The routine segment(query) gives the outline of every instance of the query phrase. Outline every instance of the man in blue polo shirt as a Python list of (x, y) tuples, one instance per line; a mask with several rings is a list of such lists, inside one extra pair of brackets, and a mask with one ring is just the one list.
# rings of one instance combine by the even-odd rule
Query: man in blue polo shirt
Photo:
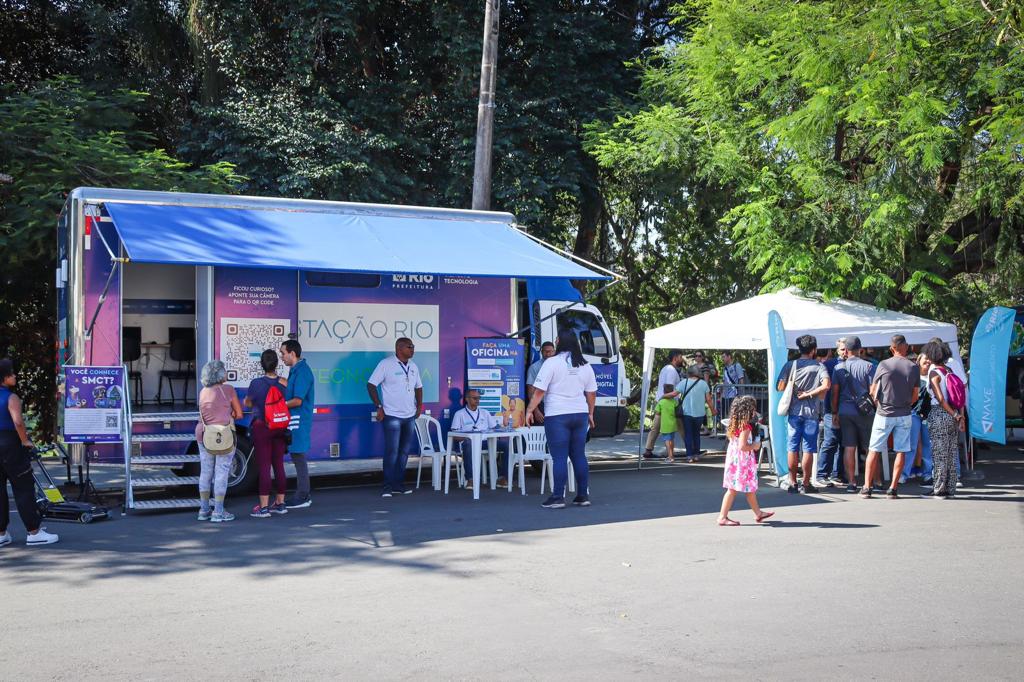
[(382, 497), (390, 497), (394, 494), (408, 494), (413, 491), (404, 484), (408, 452), (415, 436), (415, 420), (422, 412), (423, 386), (419, 369), (413, 361), (414, 345), (411, 339), (403, 337), (396, 341), (395, 354), (380, 361), (369, 378), (367, 388), (370, 397), (377, 409), (377, 418), (384, 427), (385, 445), (382, 466), (384, 481)]
[(291, 435), (291, 442), (288, 447), (289, 453), (296, 470), (296, 494), (285, 502), (289, 509), (309, 507), (311, 503), (311, 490), (308, 466), (306, 455), (310, 448), (315, 396), (315, 382), (313, 373), (305, 359), (301, 358), (302, 349), (298, 340), (290, 339), (281, 344), (279, 353), (285, 365), (290, 368), (284, 397), (291, 416), (289, 428)]

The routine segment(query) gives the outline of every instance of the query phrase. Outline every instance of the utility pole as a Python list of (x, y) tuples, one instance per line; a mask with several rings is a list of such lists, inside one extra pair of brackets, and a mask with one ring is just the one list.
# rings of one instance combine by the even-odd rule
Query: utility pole
[(479, 97), (472, 200), (472, 210), (486, 210), (490, 209), (491, 191), (494, 100), (496, 82), (496, 67), (499, 26), (499, 0), (485, 0), (486, 4)]

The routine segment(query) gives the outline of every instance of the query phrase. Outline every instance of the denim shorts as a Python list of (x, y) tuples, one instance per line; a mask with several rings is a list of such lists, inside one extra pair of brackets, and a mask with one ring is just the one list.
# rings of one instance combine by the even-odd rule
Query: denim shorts
[(669, 433), (661, 433), (660, 436), (661, 440), (665, 442), (675, 442), (675, 435), (674, 431)]
[(870, 440), (869, 450), (884, 453), (888, 452), (888, 438), (891, 433), (893, 435), (893, 451), (906, 453), (911, 451), (912, 418), (910, 415), (893, 417), (883, 416), (876, 414), (873, 422)]
[(818, 449), (818, 439), (819, 423), (817, 417), (807, 417), (789, 416), (787, 420), (788, 426), (788, 452), (801, 452), (801, 439), (803, 443), (802, 452), (812, 454), (816, 453)]

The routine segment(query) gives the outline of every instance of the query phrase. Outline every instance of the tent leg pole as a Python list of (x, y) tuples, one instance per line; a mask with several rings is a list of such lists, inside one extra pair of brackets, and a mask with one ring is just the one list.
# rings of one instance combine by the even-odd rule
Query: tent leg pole
[(638, 444), (638, 453), (637, 470), (641, 470), (643, 463), (644, 430), (644, 426), (645, 414), (640, 414), (640, 424)]

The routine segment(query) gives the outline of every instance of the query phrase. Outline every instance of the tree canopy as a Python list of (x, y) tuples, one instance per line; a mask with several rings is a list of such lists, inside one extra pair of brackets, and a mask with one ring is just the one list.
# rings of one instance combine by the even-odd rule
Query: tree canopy
[[(599, 304), (623, 330), (623, 349), (637, 379), (644, 329), (766, 290), (791, 285), (956, 321), (965, 333), (988, 304), (1018, 302), (1024, 295), (1024, 16), (1014, 0), (743, 1), (739, 0), (507, 0), (501, 2), (492, 209), (511, 211), (529, 232), (622, 273), (625, 281), (600, 294)], [(461, 207), (470, 203), (484, 4), (444, 0), (295, 0), (74, 0), (0, 0), (0, 84), (0, 237), (12, 262), (4, 278), (2, 349), (43, 370), (33, 392), (38, 406), (52, 402), (54, 226), (65, 192), (86, 184)]]
[(84, 185), (214, 192), (229, 191), (237, 179), (230, 164), (221, 163), (195, 169), (151, 146), (151, 136), (139, 127), (138, 109), (146, 103), (143, 93), (121, 90), (102, 95), (69, 78), (46, 80), (24, 90), (3, 92), (0, 110), (0, 167), (11, 179), (0, 185), (0, 247), (5, 255), (0, 287), (0, 353), (11, 354), (18, 360), (21, 389), (30, 405), (45, 408), (35, 414), (43, 419), (38, 428), (44, 433), (52, 433), (55, 359), (55, 301), (53, 272), (56, 266), (56, 222), (69, 189)]
[(1024, 285), (1024, 107), (1024, 55), (1019, 36), (1020, 6), (967, 0), (874, 0), (870, 2), (825, 2), (693, 0), (678, 7), (676, 21), (687, 28), (685, 36), (662, 47), (643, 62), (643, 107), (625, 111), (592, 142), (595, 154), (605, 167), (656, 169), (676, 174), (680, 190), (691, 185), (693, 174), (731, 194), (723, 219), (740, 254), (769, 290), (789, 285), (956, 320), (967, 331), (984, 306), (1020, 298)]

